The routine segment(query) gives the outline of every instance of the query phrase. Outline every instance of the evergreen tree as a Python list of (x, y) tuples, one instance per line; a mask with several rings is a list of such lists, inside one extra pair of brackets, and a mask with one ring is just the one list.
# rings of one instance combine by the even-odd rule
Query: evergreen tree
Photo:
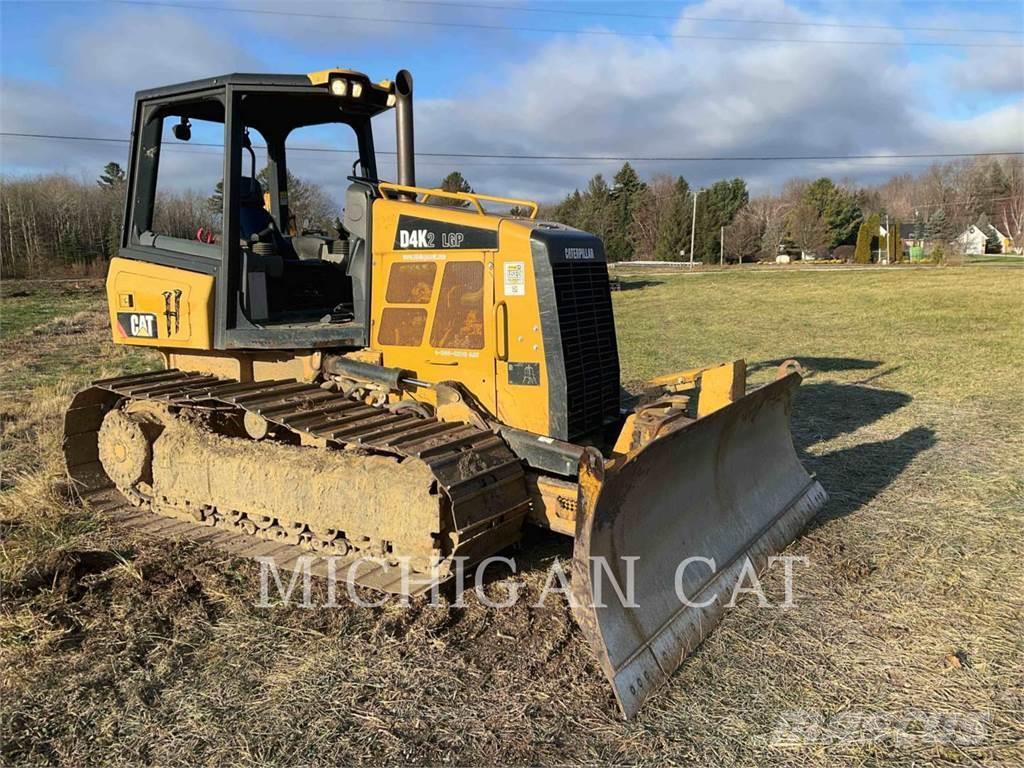
[(223, 180), (219, 180), (216, 184), (213, 194), (207, 200), (207, 207), (210, 213), (215, 216), (221, 215), (223, 210)]
[(104, 235), (104, 241), (103, 245), (104, 255), (108, 258), (112, 258), (118, 255), (121, 242), (122, 215), (115, 211), (109, 218)]
[(945, 240), (949, 239), (949, 227), (944, 209), (938, 208), (929, 216), (924, 228), (925, 230), (925, 239), (930, 240)]
[(612, 190), (611, 220), (608, 225), (608, 233), (605, 241), (606, 253), (609, 261), (619, 261), (631, 259), (634, 248), (629, 236), (634, 212), (641, 201), (641, 194), (646, 185), (627, 161), (615, 175)]
[[(878, 213), (873, 213), (868, 217), (864, 223), (867, 232), (868, 240), (869, 262), (875, 260), (876, 246), (880, 237), (880, 217)], [(880, 260), (881, 247), (877, 247), (878, 260)]]
[(554, 208), (550, 213), (550, 217), (559, 222), (573, 227), (580, 228), (580, 215), (582, 204), (582, 196), (577, 188), (558, 204)]
[[(472, 187), (459, 171), (453, 171), (443, 178), (439, 186), (439, 188), (447, 192), (468, 193), (473, 193)], [(457, 207), (469, 207), (469, 202), (453, 198), (439, 197), (435, 197), (428, 200), (428, 204), (440, 206)]]
[(837, 186), (828, 177), (822, 177), (808, 185), (804, 193), (804, 198), (814, 206), (823, 220), (830, 236), (829, 249), (834, 248), (839, 245), (851, 242), (864, 218), (855, 195)]
[(867, 264), (871, 262), (871, 241), (872, 239), (869, 222), (863, 222), (859, 227), (853, 262), (857, 264)]
[(655, 259), (662, 261), (678, 261), (682, 259), (681, 251), (689, 252), (691, 205), (691, 194), (689, 185), (681, 175), (675, 182), (666, 217), (659, 225), (655, 249)]
[(78, 228), (72, 228), (60, 235), (58, 242), (58, 253), (61, 260), (65, 265), (72, 265), (77, 262), (84, 261), (84, 243)]
[(612, 239), (614, 225), (612, 192), (601, 174), (597, 174), (588, 183), (587, 189), (580, 199), (577, 222), (576, 226), (601, 238), (605, 242), (606, 254), (610, 253), (611, 247), (608, 242)]
[(702, 193), (703, 200), (698, 202), (696, 258), (705, 263), (717, 262), (719, 257), (721, 234), (721, 228), (732, 223), (736, 215), (749, 201), (749, 194), (744, 180), (740, 178), (729, 180), (719, 180)]
[(987, 195), (994, 197), (1000, 197), (1012, 194), (1012, 190), (1010, 179), (1003, 168), (1002, 164), (997, 160), (993, 159), (990, 161), (986, 191)]
[(118, 189), (122, 187), (125, 181), (125, 172), (117, 162), (110, 162), (105, 165), (102, 173), (97, 181), (98, 186), (107, 189)]
[(912, 231), (912, 239), (915, 241), (923, 241), (926, 236), (926, 226), (925, 221), (919, 211), (915, 211), (914, 220)]
[(985, 247), (986, 253), (997, 254), (1002, 253), (1002, 243), (997, 231), (991, 226), (990, 226), (986, 234), (986, 245)]
[(985, 249), (985, 253), (990, 253), (994, 254), (1001, 253), (1002, 245), (997, 231), (992, 226), (988, 217), (986, 214), (982, 214), (976, 225), (986, 238)]
[(892, 219), (887, 240), (887, 245), (888, 255), (890, 263), (898, 263), (903, 261), (903, 246), (901, 234), (901, 225), (898, 219)]
[(117, 255), (120, 247), (121, 230), (124, 200), (125, 172), (117, 162), (109, 162), (104, 167), (103, 171), (97, 181), (97, 185), (100, 189), (106, 222), (101, 237), (102, 242), (98, 243), (96, 249), (99, 255), (109, 258)]

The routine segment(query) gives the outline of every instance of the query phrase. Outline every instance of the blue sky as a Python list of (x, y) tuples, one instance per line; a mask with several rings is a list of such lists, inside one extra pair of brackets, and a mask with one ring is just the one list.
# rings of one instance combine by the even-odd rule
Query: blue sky
[[(2, 1), (0, 7), (0, 130), (14, 132), (124, 137), (129, 128), (132, 93), (138, 89), (233, 71), (302, 73), (335, 65), (366, 71), (374, 80), (390, 76), (401, 66), (415, 73), (418, 149), (524, 155), (706, 156), (884, 154), (1024, 150), (1024, 3), (999, 0), (850, 0), (846, 1), (708, 0), (701, 2), (532, 2), (473, 0), (346, 2), (293, 2), (169, 0), (159, 3)], [(599, 171), (612, 176), (620, 162), (553, 162), (424, 158), (417, 163), (420, 183), (431, 183), (458, 167), (479, 191), (555, 199)], [(683, 174), (695, 185), (741, 174), (756, 191), (775, 189), (788, 178), (824, 175), (872, 183), (894, 173), (920, 171), (928, 161), (638, 162), (640, 174)], [(124, 146), (0, 137), (0, 171), (11, 175), (62, 171), (91, 179), (108, 159), (123, 160)], [(184, 152), (166, 168), (175, 185), (205, 189), (218, 173), (213, 153)], [(319, 155), (291, 165), (294, 171), (339, 190), (351, 159)], [(394, 139), (389, 120), (381, 121), (377, 144), (385, 149)], [(287, 10), (291, 15), (257, 14), (244, 9)], [(943, 28), (954, 32), (918, 31), (908, 27)], [(873, 30), (826, 25), (875, 25)], [(977, 48), (935, 46), (946, 41)]]

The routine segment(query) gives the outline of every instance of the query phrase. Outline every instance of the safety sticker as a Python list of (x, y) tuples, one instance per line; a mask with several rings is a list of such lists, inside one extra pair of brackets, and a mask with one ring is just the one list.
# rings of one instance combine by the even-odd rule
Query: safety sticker
[(504, 294), (507, 296), (525, 296), (525, 263), (521, 261), (515, 261), (504, 263)]

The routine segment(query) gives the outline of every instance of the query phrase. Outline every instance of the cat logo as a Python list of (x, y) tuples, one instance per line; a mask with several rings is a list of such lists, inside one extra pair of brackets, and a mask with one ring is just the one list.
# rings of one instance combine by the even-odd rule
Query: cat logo
[(399, 230), (399, 247), (404, 249), (407, 248), (434, 248), (434, 233), (424, 229), (417, 229), (415, 230)]
[(157, 318), (156, 314), (146, 313), (120, 312), (118, 316), (118, 325), (126, 336), (136, 338), (157, 338)]

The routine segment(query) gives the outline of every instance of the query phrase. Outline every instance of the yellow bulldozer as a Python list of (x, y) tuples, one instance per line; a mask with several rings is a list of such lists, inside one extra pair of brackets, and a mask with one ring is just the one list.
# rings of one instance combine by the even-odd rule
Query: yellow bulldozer
[[(74, 398), (65, 419), (64, 449), (69, 474), (87, 504), (123, 524), (156, 535), (189, 538), (246, 557), (271, 557), (284, 568), (312, 555), (358, 585), (393, 593), (422, 593), (516, 542), (529, 523), (573, 538), (572, 609), (626, 716), (631, 716), (720, 620), (724, 598), (748, 562), (758, 568), (793, 539), (826, 500), (823, 490), (798, 461), (789, 428), (790, 403), (801, 376), (792, 370), (747, 395), (743, 360), (670, 374), (653, 381), (640, 405), (624, 409), (607, 265), (601, 239), (561, 224), (538, 221), (536, 202), (418, 187), (415, 182), (412, 79), (408, 71), (376, 83), (357, 71), (334, 69), (303, 75), (234, 74), (138, 92), (135, 98), (123, 233), (106, 282), (113, 341), (159, 350), (165, 369), (97, 381)], [(356, 155), (336, 233), (298, 229), (290, 209), (287, 152), (311, 128), (344, 130)], [(210, 226), (191, 233), (160, 207), (164, 143), (190, 141), (194, 128), (224, 153), (220, 208)], [(395, 112), (397, 184), (379, 179), (371, 119), (392, 108)], [(631, 588), (632, 600), (618, 600), (604, 577)], [(256, 173), (256, 148), (266, 153), (266, 170)]]

